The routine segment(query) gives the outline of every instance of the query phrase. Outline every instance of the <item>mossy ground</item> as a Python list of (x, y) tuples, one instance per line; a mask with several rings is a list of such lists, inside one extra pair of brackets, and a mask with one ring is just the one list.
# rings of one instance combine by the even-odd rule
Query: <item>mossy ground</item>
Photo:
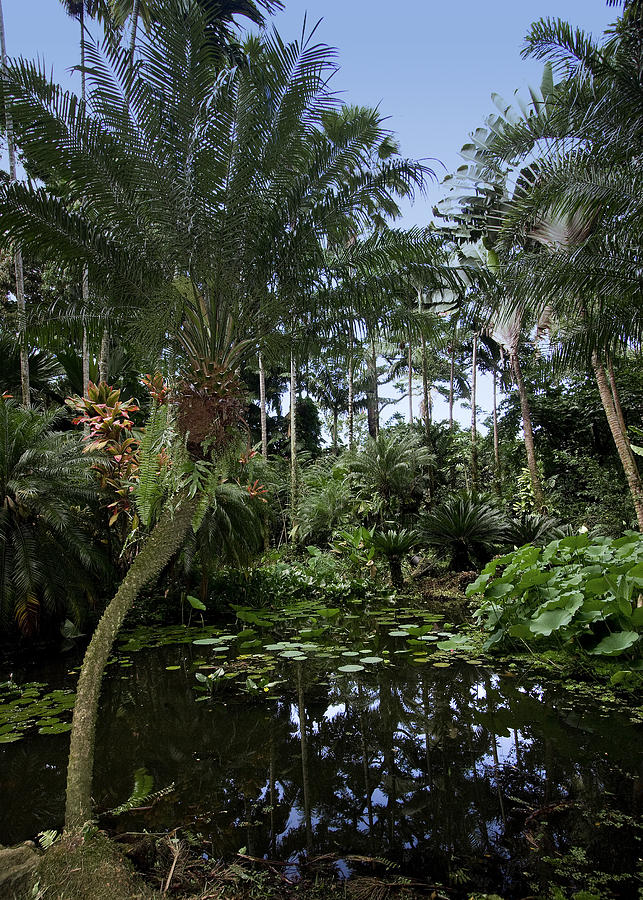
[(134, 871), (132, 866), (115, 845), (101, 831), (86, 837), (63, 837), (42, 855), (37, 871), (34, 891), (27, 897), (51, 900), (153, 900), (161, 895), (149, 887)]

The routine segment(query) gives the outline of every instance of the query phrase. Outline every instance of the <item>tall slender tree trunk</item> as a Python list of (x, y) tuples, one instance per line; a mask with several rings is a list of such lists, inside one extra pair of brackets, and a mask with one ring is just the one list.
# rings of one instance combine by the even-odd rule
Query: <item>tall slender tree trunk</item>
[(413, 425), (413, 371), (412, 348), (411, 339), (409, 334), (408, 355), (408, 381), (409, 403), (409, 424)]
[(430, 428), (432, 415), (430, 391), (428, 372), (428, 365), (426, 339), (422, 334), (422, 379), (425, 431), (427, 443), (430, 443)]
[(620, 460), (627, 479), (636, 514), (639, 530), (643, 532), (643, 487), (637, 465), (631, 450), (628, 438), (622, 427), (604, 367), (600, 361), (595, 350), (592, 355), (592, 363), (601, 400)]
[(354, 365), (353, 348), (354, 344), (353, 331), (353, 324), (351, 320), (350, 327), (349, 354), (348, 365), (348, 442), (349, 450), (353, 450), (354, 446)]
[(477, 397), (477, 361), (478, 333), (473, 335), (472, 366), (471, 403), (472, 404), (471, 423), (471, 457), (472, 483), (475, 491), (478, 489), (478, 466), (477, 443), (477, 413), (476, 409)]
[(497, 371), (494, 365), (493, 372), (493, 437), (494, 457), (495, 475), (496, 489), (499, 496), (502, 496), (502, 480), (500, 463), (499, 448), (498, 420), (497, 411)]
[(370, 351), (367, 357), (367, 414), (369, 435), (373, 438), (377, 438), (379, 431), (379, 405), (377, 375), (377, 357), (374, 340), (371, 340)]
[(542, 511), (544, 507), (544, 494), (536, 462), (534, 438), (529, 404), (527, 394), (517, 353), (513, 352), (511, 356), (511, 363), (519, 393), (521, 408), (524, 440), (531, 483), (537, 510)]
[(290, 365), (290, 439), (291, 461), (291, 516), (293, 530), (296, 526), (297, 520), (298, 483), (297, 472), (297, 418), (296, 414), (297, 398), (297, 383), (294, 351), (291, 350)]
[(109, 330), (107, 326), (105, 326), (102, 336), (98, 366), (99, 370), (99, 382), (107, 382), (109, 374)]
[[(30, 408), (30, 386), (28, 348), (26, 320), (26, 305), (24, 289), (24, 276), (22, 255), (20, 247), (16, 246), (13, 252), (17, 304), (18, 312), (18, 328), (22, 405), (26, 408)], [(5, 93), (5, 117), (8, 151), (10, 184), (16, 183), (17, 178), (15, 143), (13, 129), (13, 122), (10, 101), (7, 93)], [(0, 47), (2, 67), (2, 80), (6, 81), (7, 69), (7, 61), (6, 44), (2, 4), (0, 0)]]
[(159, 574), (182, 544), (197, 508), (198, 498), (183, 496), (172, 513), (169, 508), (165, 510), (101, 618), (85, 654), (78, 683), (72, 726), (68, 768), (65, 822), (65, 832), (78, 832), (92, 816), (91, 797), (96, 725), (99, 697), (103, 673), (115, 639), (124, 619), (144, 586)]
[(259, 377), (260, 409), (261, 436), (262, 456), (266, 461), (268, 458), (267, 419), (266, 400), (265, 372), (262, 353), (260, 351), (258, 355)]
[[(84, 3), (81, 3), (79, 20), (80, 22), (80, 54), (81, 76), (81, 97), (84, 104), (86, 100), (85, 46), (85, 36)], [(82, 339), (82, 362), (83, 396), (87, 397), (88, 395), (90, 364), (89, 357), (89, 345), (86, 325), (83, 322)], [(89, 305), (89, 272), (86, 265), (84, 266), (82, 280), (82, 288), (83, 310), (84, 315), (87, 313)]]
[(339, 412), (336, 406), (332, 411), (333, 416), (332, 435), (332, 449), (334, 454), (338, 454), (338, 420)]
[(608, 361), (607, 371), (615, 410), (623, 435), (627, 436), (627, 426), (625, 421), (619, 394), (612, 358), (608, 357), (607, 363)]
[(451, 347), (450, 372), (449, 401), (449, 429), (452, 430), (454, 422), (453, 412), (454, 406), (454, 386), (455, 364), (455, 335)]
[(136, 45), (138, 22), (140, 10), (140, 0), (134, 0), (131, 17), (132, 19), (129, 51), (130, 61), (130, 75), (132, 74), (134, 65), (134, 58)]

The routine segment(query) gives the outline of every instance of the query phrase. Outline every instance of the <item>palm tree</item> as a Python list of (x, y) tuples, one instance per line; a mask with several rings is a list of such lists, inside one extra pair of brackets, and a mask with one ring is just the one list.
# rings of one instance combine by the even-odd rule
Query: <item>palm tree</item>
[[(25, 409), (30, 407), (30, 395), (28, 351), (26, 324), (26, 312), (22, 252), (20, 246), (16, 245), (13, 250), (16, 290), (16, 296), (18, 307), (18, 322), (20, 357), (20, 367), (22, 402)], [(15, 143), (10, 98), (5, 94), (5, 120), (8, 150), (10, 183), (14, 183), (17, 178)], [(0, 48), (3, 84), (7, 66), (7, 57), (3, 14), (2, 5), (0, 0)]]
[[(220, 455), (243, 418), (243, 391), (237, 371), (284, 321), (284, 309), (293, 310), (308, 296), (323, 259), (323, 245), (359, 228), (368, 218), (368, 198), (384, 196), (399, 183), (421, 181), (424, 167), (401, 159), (388, 162), (376, 172), (345, 176), (385, 134), (379, 113), (362, 109), (335, 115), (328, 81), (333, 52), (308, 40), (285, 45), (278, 36), (248, 39), (244, 49), (249, 64), (220, 71), (220, 57), (207, 38), (205, 13), (196, 2), (166, 0), (161, 20), (139, 44), (139, 62), (132, 73), (127, 50), (108, 45), (102, 54), (89, 42), (86, 51), (92, 110), (50, 83), (37, 65), (20, 61), (9, 70), (8, 81), (23, 151), (50, 178), (70, 173), (63, 198), (34, 185), (12, 184), (0, 196), (0, 221), (3, 233), (48, 258), (87, 269), (113, 309), (119, 311), (150, 352), (166, 346), (178, 362), (177, 417), (191, 457), (185, 460), (186, 478), (164, 510), (101, 619), (86, 654), (79, 681), (68, 769), (66, 828), (77, 829), (90, 817), (94, 735), (101, 678), (115, 635), (143, 585), (156, 576), (182, 544), (202, 500), (197, 462), (208, 452)], [(329, 117), (335, 116), (333, 139), (329, 140)], [(129, 90), (129, 105), (119, 100)]]
[(528, 34), (525, 52), (564, 67), (565, 78), (555, 86), (548, 68), (540, 95), (532, 94), (532, 104), (518, 115), (504, 110), (471, 150), (478, 177), (519, 167), (515, 190), (494, 224), (500, 248), (509, 252), (504, 279), (511, 282), (515, 307), (529, 302), (538, 317), (546, 316), (557, 326), (555, 356), (561, 365), (580, 365), (593, 370), (605, 413), (630, 490), (639, 525), (643, 530), (643, 485), (627, 436), (615, 379), (608, 376), (610, 358), (640, 345), (643, 325), (639, 272), (643, 209), (640, 202), (643, 173), (637, 148), (643, 135), (643, 114), (638, 63), (642, 40), (638, 4), (631, 4), (617, 25), (614, 38), (601, 45), (557, 19), (537, 22)]

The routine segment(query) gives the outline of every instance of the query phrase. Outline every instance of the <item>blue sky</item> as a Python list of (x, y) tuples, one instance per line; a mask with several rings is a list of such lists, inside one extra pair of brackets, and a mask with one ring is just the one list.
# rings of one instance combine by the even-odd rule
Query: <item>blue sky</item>
[[(541, 17), (560, 17), (599, 36), (614, 19), (617, 11), (606, 6), (605, 0), (466, 0), (408, 0), (396, 3), (373, 0), (286, 0), (285, 9), (272, 20), (285, 40), (300, 36), (305, 14), (309, 28), (322, 18), (315, 38), (337, 48), (340, 68), (333, 86), (347, 102), (378, 106), (400, 141), (404, 156), (440, 160), (432, 164), (440, 178), (460, 164), (458, 152), (469, 134), (494, 109), (490, 94), (496, 92), (509, 99), (515, 90), (540, 83), (542, 63), (520, 59), (523, 38), (531, 23)], [(8, 54), (42, 58), (58, 80), (80, 91), (79, 75), (70, 75), (68, 69), (78, 62), (78, 24), (66, 15), (61, 4), (53, 0), (3, 0)], [(426, 224), (441, 190), (437, 185), (405, 211), (403, 225)], [(489, 392), (483, 383), (481, 404), (489, 410)], [(440, 406), (436, 411), (438, 418), (446, 413)], [(467, 415), (463, 410), (460, 417), (464, 423)]]

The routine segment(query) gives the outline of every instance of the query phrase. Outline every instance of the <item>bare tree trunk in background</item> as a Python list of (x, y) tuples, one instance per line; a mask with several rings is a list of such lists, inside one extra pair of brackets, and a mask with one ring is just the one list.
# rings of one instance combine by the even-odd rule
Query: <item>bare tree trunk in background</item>
[[(22, 255), (20, 247), (15, 247), (13, 252), (18, 314), (18, 333), (19, 345), (22, 405), (26, 408), (30, 408), (30, 384), (27, 333), (26, 322), (26, 305), (24, 289), (24, 276)], [(5, 93), (5, 117), (8, 151), (10, 184), (17, 181), (16, 157), (12, 114), (9, 98)], [(6, 76), (7, 58), (3, 11), (0, 0), (0, 46), (3, 82)]]
[(493, 439), (494, 453), (495, 473), (496, 489), (499, 496), (502, 496), (502, 480), (500, 464), (499, 449), (498, 421), (497, 412), (497, 371), (494, 365), (493, 372)]
[(297, 499), (298, 490), (297, 467), (297, 419), (296, 415), (297, 395), (297, 383), (294, 351), (291, 349), (290, 368), (290, 438), (291, 460), (291, 509), (292, 527), (295, 528), (297, 523)]
[(643, 487), (637, 465), (631, 450), (628, 438), (621, 425), (611, 389), (603, 366), (595, 350), (592, 355), (592, 362), (601, 400), (620, 460), (627, 479), (636, 514), (639, 530), (643, 532)]
[(409, 402), (409, 424), (413, 425), (413, 372), (412, 349), (411, 338), (409, 334), (408, 355), (408, 380)]
[(106, 326), (103, 331), (101, 342), (99, 361), (99, 382), (107, 382), (109, 374), (109, 328)]
[(338, 454), (338, 409), (334, 407), (333, 412), (332, 439), (332, 449), (334, 454)]
[(432, 415), (428, 370), (427, 350), (425, 337), (422, 334), (422, 373), (423, 393), (424, 415), (424, 420), (427, 443), (430, 443), (430, 427)]
[[(85, 65), (85, 44), (84, 3), (80, 4), (80, 54), (81, 76), (81, 95), (83, 103), (86, 101), (86, 74), (84, 69)], [(87, 398), (88, 394), (90, 365), (89, 360), (89, 348), (87, 331), (85, 323), (83, 324), (82, 339), (82, 364), (83, 396)], [(83, 270), (82, 285), (83, 313), (86, 314), (89, 306), (89, 273), (86, 265)]]
[(454, 422), (453, 416), (454, 400), (454, 382), (455, 360), (455, 336), (451, 348), (450, 373), (449, 402), (449, 429), (452, 430)]
[(260, 351), (258, 355), (259, 379), (260, 407), (261, 439), (262, 455), (266, 461), (268, 458), (267, 421), (266, 398), (265, 373), (262, 355)]
[(477, 358), (478, 334), (476, 333), (473, 338), (472, 363), (472, 375), (471, 398), (472, 409), (471, 420), (471, 456), (472, 482), (474, 490), (478, 490), (478, 468), (477, 445), (477, 414), (476, 410), (477, 392)]
[(521, 408), (524, 440), (531, 483), (537, 510), (541, 512), (544, 507), (544, 494), (538, 471), (535, 453), (535, 448), (532, 424), (528, 398), (517, 353), (513, 353), (510, 359), (519, 393)]
[(378, 408), (377, 385), (377, 359), (375, 349), (374, 341), (371, 340), (370, 351), (367, 356), (367, 414), (369, 435), (374, 439), (378, 436)]
[(353, 349), (354, 345), (353, 324), (352, 319), (350, 324), (349, 347), (348, 372), (348, 442), (349, 450), (354, 449), (354, 366)]

